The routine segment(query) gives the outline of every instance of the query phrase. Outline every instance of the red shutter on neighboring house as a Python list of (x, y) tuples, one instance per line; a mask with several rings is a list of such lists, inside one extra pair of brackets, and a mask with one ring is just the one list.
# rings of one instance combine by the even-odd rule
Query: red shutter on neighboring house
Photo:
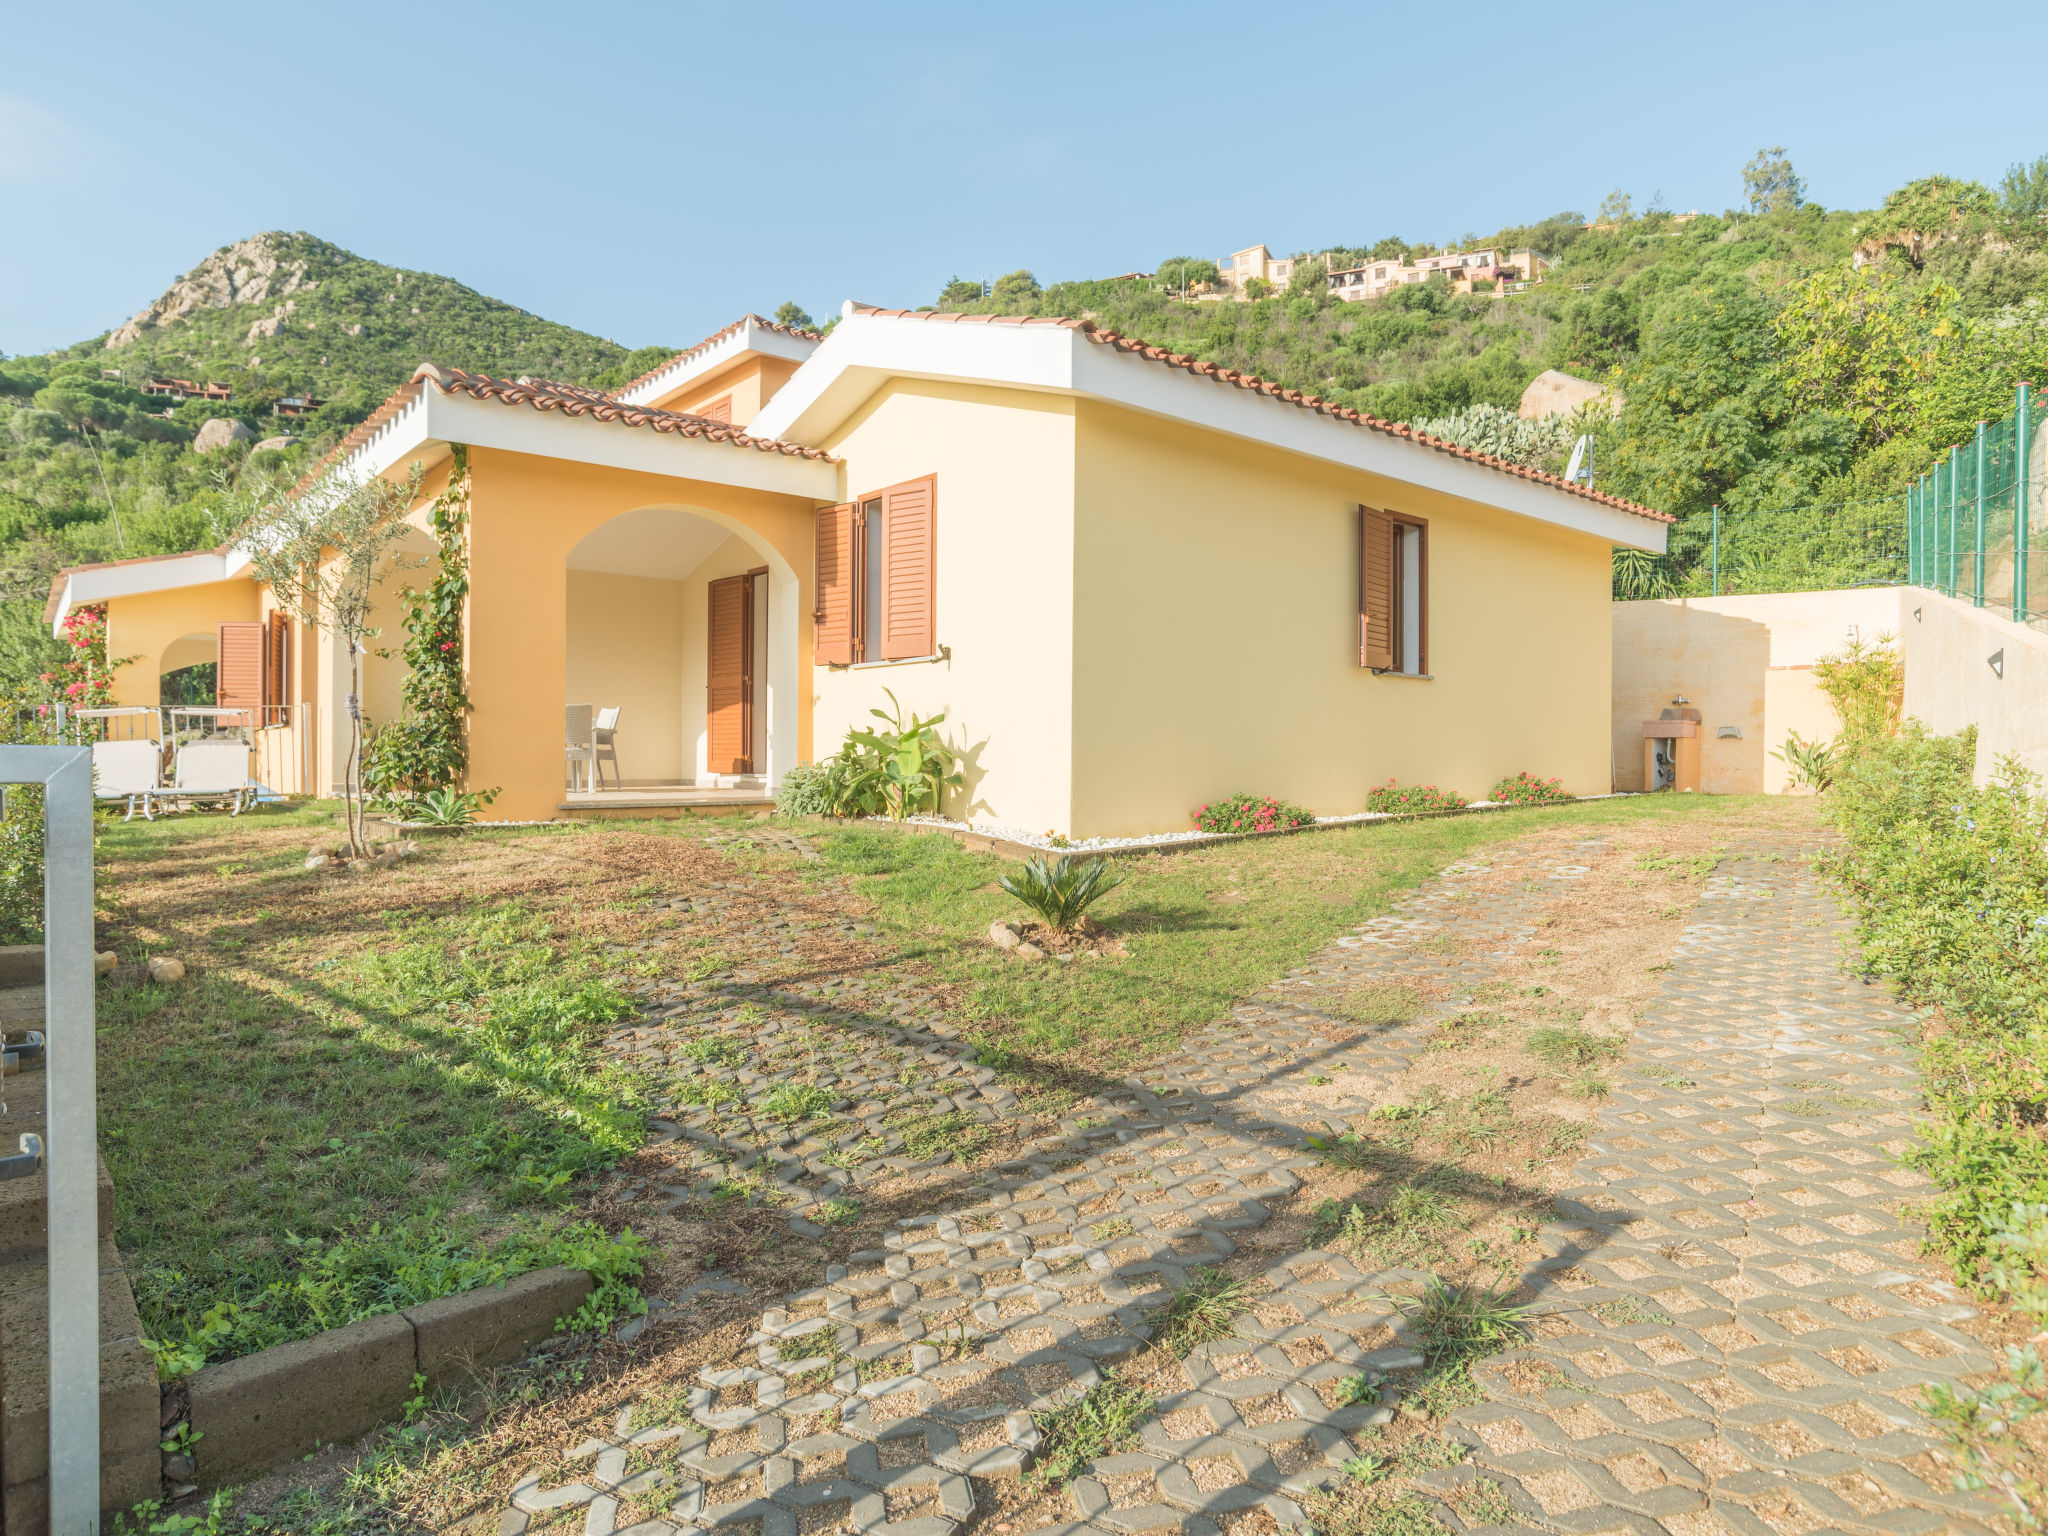
[(846, 666), (853, 661), (854, 548), (853, 525), (856, 507), (850, 503), (819, 510), (816, 515), (814, 589), (814, 656), (817, 665)]
[[(265, 646), (265, 626), (259, 622), (231, 622), (218, 625), (218, 647), (216, 707), (220, 709), (252, 712), (260, 708), (263, 701), (263, 654)], [(220, 723), (226, 725), (246, 725), (254, 722), (253, 712), (238, 717), (224, 717)]]
[(935, 477), (926, 477), (882, 491), (883, 513), (881, 586), (883, 611), (877, 626), (871, 616), (870, 627), (879, 629), (880, 659), (894, 660), (927, 657), (936, 653), (934, 610), (935, 560)]
[(699, 407), (693, 414), (702, 418), (729, 425), (732, 418), (732, 395), (726, 394)]
[(1392, 520), (1384, 513), (1360, 506), (1359, 665), (1382, 670), (1393, 667), (1394, 537)]

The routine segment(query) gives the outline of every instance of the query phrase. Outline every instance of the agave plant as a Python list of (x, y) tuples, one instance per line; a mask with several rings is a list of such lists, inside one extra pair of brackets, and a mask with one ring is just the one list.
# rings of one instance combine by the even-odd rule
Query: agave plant
[(408, 819), (423, 824), (437, 826), (451, 826), (466, 825), (476, 820), (478, 811), (488, 797), (478, 793), (459, 793), (447, 787), (427, 791), (408, 807)]
[(1062, 856), (1049, 864), (1036, 858), (1027, 862), (1021, 875), (1004, 875), (999, 880), (1001, 887), (1022, 902), (1050, 928), (1063, 933), (1077, 924), (1093, 902), (1123, 882), (1124, 874), (1112, 870), (1107, 860), (1100, 858), (1077, 864), (1070, 856)]

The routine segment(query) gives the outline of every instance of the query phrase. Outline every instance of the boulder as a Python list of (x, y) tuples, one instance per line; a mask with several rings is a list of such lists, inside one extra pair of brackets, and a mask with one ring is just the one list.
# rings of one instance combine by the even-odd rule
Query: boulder
[(223, 418), (211, 418), (202, 425), (194, 439), (193, 447), (196, 452), (209, 453), (223, 448), (255, 441), (255, 434), (247, 425), (238, 420)]
[(1028, 942), (1020, 942), (1015, 946), (1014, 953), (1022, 958), (1031, 959), (1043, 959), (1047, 957), (1047, 952), (1035, 944)]
[(1554, 368), (1540, 374), (1527, 386), (1520, 400), (1518, 415), (1523, 420), (1538, 420), (1559, 414), (1567, 414), (1592, 401), (1605, 401), (1613, 414), (1619, 415), (1623, 401), (1619, 392), (1595, 382), (1570, 375)]
[(1011, 923), (1004, 921), (998, 921), (991, 924), (989, 935), (991, 942), (1001, 949), (1014, 949), (1020, 946), (1021, 940), (1019, 933)]
[(282, 450), (287, 448), (298, 440), (294, 437), (287, 434), (265, 438), (255, 443), (253, 451)]
[(185, 978), (185, 968), (181, 961), (163, 956), (151, 956), (146, 963), (146, 973), (149, 980), (161, 984), (177, 982)]
[(110, 973), (117, 967), (118, 959), (116, 952), (112, 950), (96, 953), (94, 967), (96, 975), (105, 975)]

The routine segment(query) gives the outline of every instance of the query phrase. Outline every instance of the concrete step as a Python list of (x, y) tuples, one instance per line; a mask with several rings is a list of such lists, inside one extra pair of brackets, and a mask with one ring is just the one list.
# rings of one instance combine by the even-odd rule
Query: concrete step
[[(9, 1536), (46, 1536), (49, 1526), (48, 1274), (41, 1253), (0, 1260), (0, 1527)], [(141, 1325), (125, 1271), (109, 1234), (100, 1245), (101, 1362), (100, 1366), (101, 1506), (106, 1511), (124, 1510), (161, 1492), (161, 1454), (158, 1448), (160, 1398), (154, 1362), (141, 1342)]]

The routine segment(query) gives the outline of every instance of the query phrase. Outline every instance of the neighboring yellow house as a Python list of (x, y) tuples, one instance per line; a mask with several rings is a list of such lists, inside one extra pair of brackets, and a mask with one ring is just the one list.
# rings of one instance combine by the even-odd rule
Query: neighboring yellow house
[[(467, 626), (471, 784), (502, 790), (491, 815), (520, 819), (611, 810), (672, 815), (696, 803), (762, 799), (791, 764), (827, 755), (879, 705), (945, 714), (967, 781), (945, 808), (961, 818), (1082, 837), (1183, 830), (1199, 804), (1242, 790), (1280, 794), (1326, 814), (1359, 810), (1373, 783), (1429, 781), (1475, 795), (1524, 768), (1589, 794), (1610, 788), (1610, 549), (1664, 549), (1663, 515), (1074, 321), (910, 313), (850, 305), (825, 340), (748, 318), (616, 394), (425, 367), (330, 457), (325, 473), (397, 475), (424, 463), (429, 497), (444, 484), (452, 444), (468, 444), (471, 476)], [(333, 786), (346, 750), (343, 662), (321, 638), (275, 622), (232, 550), (63, 572), (49, 615), (105, 601), (113, 654), (143, 656), (121, 679), (135, 703), (154, 702), (155, 677), (213, 633), (261, 642), (262, 688), (319, 790)], [(565, 791), (562, 712), (576, 704), (618, 708), (619, 787)], [(395, 718), (400, 662), (371, 657), (362, 696), (373, 721)]]

